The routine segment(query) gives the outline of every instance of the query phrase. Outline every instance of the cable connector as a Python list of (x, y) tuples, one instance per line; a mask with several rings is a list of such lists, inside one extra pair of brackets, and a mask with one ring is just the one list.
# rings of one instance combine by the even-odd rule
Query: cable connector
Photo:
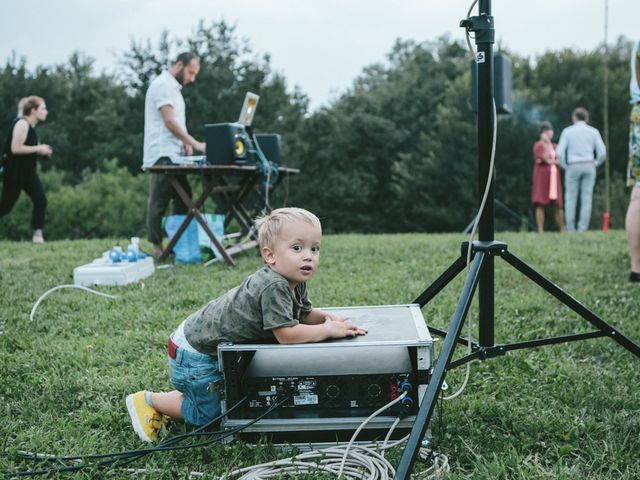
[(401, 383), (399, 387), (399, 391), (402, 393), (405, 392), (410, 393), (413, 389), (413, 387), (411, 383), (408, 379), (404, 379)]

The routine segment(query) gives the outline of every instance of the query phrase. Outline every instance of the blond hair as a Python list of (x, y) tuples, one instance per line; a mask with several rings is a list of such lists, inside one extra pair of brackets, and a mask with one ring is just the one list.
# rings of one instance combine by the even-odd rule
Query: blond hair
[(321, 224), (316, 215), (302, 208), (289, 207), (287, 208), (279, 208), (263, 216), (256, 219), (255, 223), (258, 233), (258, 239), (260, 250), (264, 247), (273, 247), (276, 240), (280, 234), (284, 225), (298, 220), (303, 220), (308, 222), (313, 226), (321, 229)]
[(17, 115), (18, 117), (22, 117), (23, 115), (24, 107), (28, 97), (24, 97), (20, 99), (18, 103)]

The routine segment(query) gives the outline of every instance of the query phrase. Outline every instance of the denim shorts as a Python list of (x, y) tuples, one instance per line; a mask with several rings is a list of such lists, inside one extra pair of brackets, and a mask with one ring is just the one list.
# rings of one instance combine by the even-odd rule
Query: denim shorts
[(192, 425), (201, 426), (208, 423), (220, 414), (220, 393), (218, 389), (222, 383), (222, 376), (218, 369), (218, 362), (216, 357), (187, 350), (183, 348), (178, 348), (174, 359), (168, 355), (168, 360), (170, 368), (170, 379), (174, 388), (183, 393), (184, 399), (181, 409), (182, 416), (185, 422)]

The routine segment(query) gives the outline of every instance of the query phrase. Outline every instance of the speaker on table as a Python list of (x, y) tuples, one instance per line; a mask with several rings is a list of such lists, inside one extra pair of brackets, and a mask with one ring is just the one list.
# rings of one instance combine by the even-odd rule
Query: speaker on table
[(280, 165), (281, 161), (280, 150), (281, 152), (281, 137), (279, 134), (267, 133), (262, 133), (254, 135), (260, 149), (268, 160), (276, 165)]
[(244, 126), (238, 123), (222, 123), (218, 124), (205, 124), (205, 131), (206, 153), (207, 163), (217, 165), (224, 165), (243, 164), (254, 160), (250, 158), (249, 151), (250, 140)]

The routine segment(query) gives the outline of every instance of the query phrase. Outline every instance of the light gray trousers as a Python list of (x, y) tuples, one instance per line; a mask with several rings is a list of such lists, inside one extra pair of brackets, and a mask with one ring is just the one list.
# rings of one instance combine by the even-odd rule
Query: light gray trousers
[(580, 208), (577, 226), (577, 231), (581, 232), (587, 230), (590, 222), (592, 206), (592, 199), (596, 178), (596, 168), (595, 163), (591, 162), (571, 164), (567, 167), (565, 175), (565, 218), (566, 228), (568, 232), (576, 231), (576, 208), (578, 201), (578, 197), (580, 200)]

